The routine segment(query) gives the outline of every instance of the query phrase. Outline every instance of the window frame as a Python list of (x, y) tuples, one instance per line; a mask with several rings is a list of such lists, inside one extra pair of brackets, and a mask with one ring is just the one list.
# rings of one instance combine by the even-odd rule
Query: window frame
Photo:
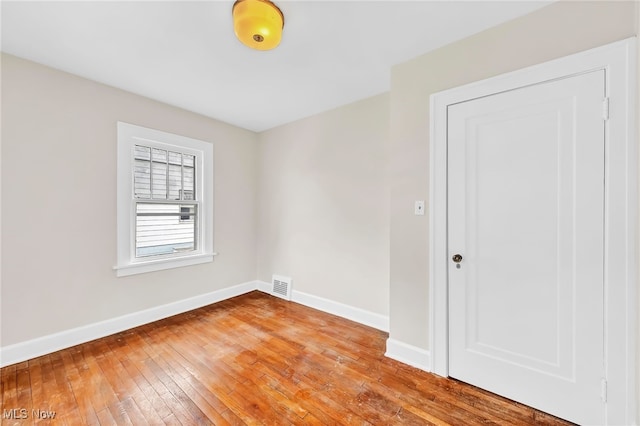
[[(123, 122), (117, 122), (117, 263), (114, 268), (118, 277), (210, 262), (214, 259), (213, 243), (213, 145), (207, 142)], [(190, 252), (135, 258), (136, 223), (136, 207), (139, 202), (143, 203), (153, 200), (137, 199), (134, 195), (134, 145), (141, 145), (195, 155), (195, 190), (194, 197), (198, 207), (196, 229), (197, 248)]]

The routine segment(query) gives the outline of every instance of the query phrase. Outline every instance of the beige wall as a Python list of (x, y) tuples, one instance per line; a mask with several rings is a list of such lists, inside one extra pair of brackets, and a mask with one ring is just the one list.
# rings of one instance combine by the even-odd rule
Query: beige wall
[(387, 93), (270, 130), (260, 134), (258, 279), (270, 282), (272, 274), (292, 276), (294, 289), (379, 314), (388, 316), (389, 248), (389, 230), (387, 170), (389, 99)]
[[(414, 200), (429, 200), (429, 94), (632, 36), (640, 25), (640, 9), (631, 2), (589, 2), (563, 1), (394, 67), (391, 74), (391, 92), (257, 134), (7, 55), (2, 55), (2, 212), (1, 329), (3, 346), (171, 302), (255, 279), (269, 281), (273, 273), (293, 276), (295, 289), (390, 317), (391, 338), (428, 350), (428, 216), (413, 215)], [(116, 121), (120, 120), (204, 140), (215, 144), (215, 250), (221, 253), (215, 263), (115, 279), (115, 179)]]
[[(256, 273), (256, 241), (257, 135), (211, 119), (7, 55), (2, 55), (2, 242), (1, 301), (2, 345), (5, 346), (254, 280)], [(220, 254), (213, 263), (119, 278), (112, 269), (116, 260), (116, 121), (123, 121), (211, 142), (215, 151), (215, 213), (214, 247)]]
[(520, 18), (452, 44), (392, 68), (390, 103), (391, 124), (390, 131), (390, 231), (390, 337), (422, 349), (428, 349), (429, 306), (428, 293), (428, 219), (413, 216), (412, 206), (415, 199), (429, 199), (429, 96), (433, 93), (574, 53), (635, 35), (635, 3), (628, 1), (592, 2), (562, 1)]

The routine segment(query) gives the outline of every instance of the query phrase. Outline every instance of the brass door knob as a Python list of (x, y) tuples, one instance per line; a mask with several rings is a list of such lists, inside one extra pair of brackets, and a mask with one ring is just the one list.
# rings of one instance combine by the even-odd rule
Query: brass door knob
[(458, 263), (460, 263), (463, 259), (462, 255), (458, 254), (455, 254), (452, 258), (453, 262)]

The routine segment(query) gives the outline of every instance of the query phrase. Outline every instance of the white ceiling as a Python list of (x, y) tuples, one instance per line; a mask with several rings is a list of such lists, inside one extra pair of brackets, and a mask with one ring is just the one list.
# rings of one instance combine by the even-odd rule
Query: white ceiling
[(51, 2), (2, 1), (2, 51), (255, 131), (261, 131), (389, 90), (391, 66), (549, 4), (553, 0), (523, 1), (302, 1), (276, 1), (286, 18), (282, 43), (277, 49), (265, 52), (250, 50), (235, 39), (231, 19), (232, 0), (225, 1)]

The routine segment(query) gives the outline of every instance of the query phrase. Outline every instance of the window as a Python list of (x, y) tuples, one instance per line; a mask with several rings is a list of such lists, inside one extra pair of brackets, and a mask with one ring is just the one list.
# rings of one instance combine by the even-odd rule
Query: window
[(189, 222), (193, 223), (194, 219), (194, 213), (195, 207), (189, 207), (181, 206), (180, 209), (180, 221), (183, 222)]
[(118, 122), (118, 254), (117, 275), (122, 276), (207, 262), (213, 259), (212, 229), (213, 197), (213, 147), (209, 143), (125, 123)]

